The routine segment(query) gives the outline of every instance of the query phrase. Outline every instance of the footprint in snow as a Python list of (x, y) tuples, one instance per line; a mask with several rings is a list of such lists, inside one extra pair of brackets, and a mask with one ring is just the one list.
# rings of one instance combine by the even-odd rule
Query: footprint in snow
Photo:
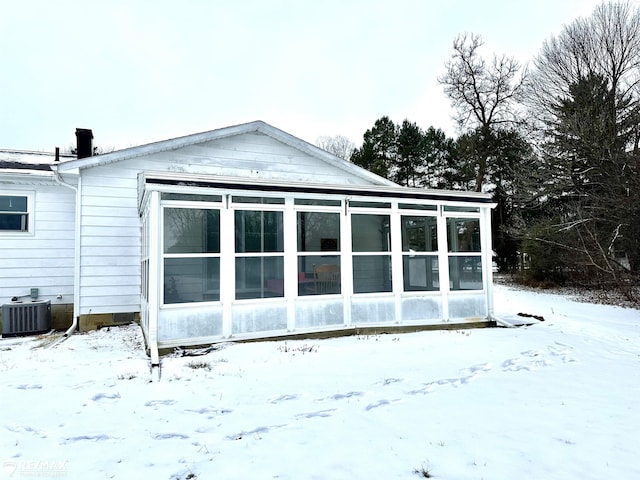
[(153, 400), (149, 401), (146, 401), (144, 405), (148, 407), (155, 407), (163, 405), (172, 405), (176, 403), (176, 401), (174, 400)]
[(544, 367), (550, 364), (542, 356), (538, 351), (527, 351), (520, 354), (523, 356), (505, 360), (502, 364), (502, 371), (519, 371), (521, 370), (532, 371), (537, 367)]
[(519, 358), (515, 358), (506, 360), (502, 363), (502, 367), (503, 371), (517, 371), (524, 370), (531, 371), (532, 367), (523, 363)]
[(92, 397), (92, 401), (96, 401), (115, 400), (121, 398), (119, 393), (98, 393)]
[(32, 433), (37, 435), (41, 435), (41, 431), (29, 426), (23, 425), (6, 425), (5, 428), (11, 432), (16, 433), (23, 433), (21, 432)]
[(564, 363), (573, 362), (577, 360), (569, 354), (573, 351), (573, 347), (569, 345), (558, 342), (555, 342), (555, 345), (551, 345), (547, 347), (548, 351), (554, 356), (560, 357)]
[(104, 434), (99, 434), (95, 435), (82, 435), (73, 437), (69, 437), (63, 440), (62, 444), (67, 444), (74, 443), (80, 441), (92, 441), (97, 442), (109, 440), (115, 438)]
[(431, 382), (433, 383), (426, 384), (425, 387), (408, 391), (407, 394), (412, 395), (416, 395), (420, 394), (425, 395), (430, 393), (433, 392), (434, 388), (435, 382)]
[(297, 413), (296, 418), (306, 418), (325, 417), (329, 417), (338, 409), (332, 408), (334, 409), (319, 410), (321, 411), (311, 412), (298, 414)]
[(240, 440), (245, 437), (253, 435), (259, 435), (270, 431), (275, 428), (281, 428), (287, 425), (274, 425), (272, 426), (266, 426), (258, 427), (255, 429), (248, 431), (244, 431), (234, 434), (226, 436), (228, 440)]
[(485, 363), (469, 367), (461, 371), (468, 374), (464, 376), (448, 378), (436, 380), (425, 384), (422, 388), (409, 391), (407, 393), (411, 395), (426, 394), (433, 392), (436, 387), (449, 385), (456, 387), (466, 384), (477, 377), (481, 372), (485, 372), (491, 370), (493, 364), (489, 363)]
[(42, 389), (42, 385), (38, 384), (22, 384), (15, 387), (18, 389), (25, 390), (38, 389)]
[[(187, 412), (197, 413), (202, 415), (207, 414), (223, 414), (230, 413), (234, 410), (228, 409), (221, 409), (217, 408), (203, 407), (205, 408), (195, 409), (185, 409), (186, 413)], [(213, 417), (208, 417), (211, 418)]]
[(364, 395), (364, 393), (362, 392), (353, 391), (353, 392), (344, 393), (340, 393), (336, 394), (316, 400), (318, 402), (322, 402), (328, 400), (340, 400), (348, 398), (357, 397)]
[(521, 352), (522, 357), (523, 356), (530, 357), (537, 357), (542, 355), (543, 354), (539, 351), (535, 350), (530, 350)]
[(279, 403), (283, 401), (293, 400), (297, 398), (298, 396), (299, 395), (291, 394), (286, 394), (278, 397), (270, 401), (272, 402), (269, 403), (275, 404)]
[(181, 433), (158, 433), (156, 434), (152, 434), (151, 437), (156, 440), (178, 439), (186, 439), (190, 438), (186, 435)]
[(489, 362), (475, 365), (468, 367), (462, 370), (463, 373), (466, 373), (466, 375), (458, 378), (452, 379), (454, 384), (458, 385), (461, 384), (465, 384), (472, 380), (478, 376), (483, 372), (489, 372), (492, 368), (492, 364)]
[(401, 382), (403, 380), (399, 378), (387, 378), (382, 381), (382, 385), (385, 386), (395, 383)]
[(477, 374), (479, 372), (487, 371), (491, 370), (493, 364), (489, 363), (482, 363), (484, 364), (480, 364), (473, 366), (469, 367), (465, 370), (473, 374)]
[(385, 405), (389, 405), (391, 403), (387, 400), (378, 400), (380, 401), (367, 405), (368, 406), (364, 409), (367, 411), (369, 411), (375, 408), (377, 408)]

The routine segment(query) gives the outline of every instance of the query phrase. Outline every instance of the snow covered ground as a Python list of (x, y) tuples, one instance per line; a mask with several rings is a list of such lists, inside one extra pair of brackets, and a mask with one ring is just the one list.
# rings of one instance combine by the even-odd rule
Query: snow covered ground
[(202, 479), (370, 479), (422, 478), (428, 473), (437, 479), (640, 479), (640, 310), (578, 303), (564, 297), (496, 286), (496, 312), (543, 315), (545, 321), (529, 327), (427, 332), (422, 333), (228, 345), (201, 357), (163, 357), (161, 382), (152, 382), (137, 325), (76, 335), (54, 348), (46, 348), (46, 338), (0, 339), (0, 478), (44, 478), (97, 479), (107, 478)]

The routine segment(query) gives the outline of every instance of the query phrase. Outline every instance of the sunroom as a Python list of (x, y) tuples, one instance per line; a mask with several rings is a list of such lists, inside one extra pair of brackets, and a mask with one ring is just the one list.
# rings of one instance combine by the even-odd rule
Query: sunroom
[(139, 205), (142, 222), (142, 323), (148, 340), (160, 348), (205, 344), (234, 339), (264, 338), (305, 333), (336, 331), (378, 326), (416, 326), (487, 321), (492, 313), (490, 212), (493, 205), (489, 195), (479, 193), (436, 191), (387, 186), (322, 185), (164, 172), (145, 172), (139, 175)]

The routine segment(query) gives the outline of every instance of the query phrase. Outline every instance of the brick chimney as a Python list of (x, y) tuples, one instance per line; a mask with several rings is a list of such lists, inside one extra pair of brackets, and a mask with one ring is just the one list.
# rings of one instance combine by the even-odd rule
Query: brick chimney
[(92, 130), (88, 129), (76, 128), (77, 148), (77, 158), (79, 159), (89, 157), (93, 155), (93, 147), (92, 143), (93, 137)]

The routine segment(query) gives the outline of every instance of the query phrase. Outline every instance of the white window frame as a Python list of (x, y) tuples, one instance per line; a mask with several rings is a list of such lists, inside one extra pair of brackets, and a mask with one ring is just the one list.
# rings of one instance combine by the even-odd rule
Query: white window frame
[[(349, 226), (349, 238), (345, 240), (349, 242), (350, 250), (351, 282), (352, 294), (357, 297), (376, 296), (381, 296), (392, 297), (396, 288), (398, 283), (397, 275), (401, 270), (394, 269), (394, 255), (399, 246), (392, 238), (394, 231), (393, 227), (394, 217), (397, 217), (397, 211), (393, 206), (398, 202), (394, 199), (381, 198), (373, 197), (349, 197), (347, 203)], [(389, 220), (389, 248), (385, 251), (354, 251), (353, 246), (353, 236), (352, 225), (354, 215), (388, 216)], [(354, 272), (354, 259), (358, 257), (366, 257), (369, 256), (385, 256), (389, 257), (390, 290), (386, 291), (364, 292), (355, 292), (355, 282), (353, 278)], [(380, 207), (366, 206), (354, 206), (353, 202), (365, 202), (373, 204), (380, 204)], [(387, 204), (390, 206), (381, 206)]]
[[(221, 258), (221, 253), (165, 253), (164, 234), (165, 225), (164, 222), (165, 209), (207, 210), (218, 210), (222, 216), (223, 205), (222, 201), (218, 202), (195, 201), (183, 200), (161, 200), (160, 205), (160, 220), (161, 224), (160, 251), (160, 303), (160, 308), (176, 308), (193, 305), (214, 304), (219, 304), (222, 300), (222, 292), (220, 292), (218, 300), (205, 300), (198, 302), (187, 302), (165, 303), (165, 260), (172, 258)], [(203, 285), (203, 293), (207, 292), (206, 287)]]
[[(455, 294), (461, 294), (479, 292), (483, 292), (486, 287), (486, 272), (487, 266), (484, 251), (485, 245), (483, 244), (485, 232), (485, 228), (491, 229), (491, 224), (483, 225), (483, 220), (481, 215), (482, 209), (475, 206), (441, 205), (442, 217), (445, 221), (443, 230), (445, 234), (444, 243), (444, 247), (446, 250), (446, 266), (440, 269), (446, 268), (447, 276), (448, 291)], [(448, 239), (448, 225), (446, 222), (450, 219), (459, 219), (478, 220), (480, 231), (480, 251), (458, 252), (450, 251), (450, 247)], [(449, 270), (449, 260), (454, 257), (475, 257), (480, 259), (482, 284), (481, 288), (475, 289), (469, 289), (453, 288), (448, 274)], [(474, 212), (461, 210), (459, 211), (449, 210), (445, 207), (454, 208), (458, 207), (465, 208), (478, 208), (479, 212)]]
[[(31, 191), (13, 191), (10, 190), (0, 193), (0, 197), (26, 197), (27, 201), (27, 220), (26, 231), (0, 230), (0, 237), (31, 236), (35, 234), (34, 214), (35, 192)], [(0, 212), (1, 215), (4, 212)]]
[[(233, 225), (233, 246), (232, 250), (233, 254), (233, 297), (232, 302), (240, 304), (254, 302), (279, 302), (285, 300), (288, 294), (286, 287), (287, 258), (286, 237), (287, 214), (286, 209), (286, 199), (287, 195), (283, 194), (270, 195), (263, 192), (230, 192), (228, 197), (230, 205), (228, 209), (230, 216), (229, 222)], [(236, 228), (235, 219), (235, 211), (262, 212), (282, 212), (282, 223), (284, 242), (282, 251), (272, 252), (236, 252), (235, 239)], [(235, 267), (238, 258), (283, 258), (283, 296), (263, 297), (239, 298), (236, 288), (237, 278), (238, 273)], [(284, 203), (262, 203), (257, 200), (265, 198), (284, 199)], [(253, 198), (256, 202), (247, 201), (239, 202), (233, 199), (234, 197)], [(223, 229), (221, 224), (221, 233)]]
[[(407, 296), (414, 295), (423, 296), (426, 294), (439, 294), (442, 290), (442, 280), (439, 273), (438, 278), (439, 285), (437, 289), (405, 289), (405, 279), (404, 262), (405, 258), (423, 258), (428, 259), (437, 258), (438, 272), (441, 272), (442, 269), (440, 257), (440, 251), (442, 240), (439, 236), (440, 232), (438, 228), (438, 216), (437, 205), (433, 204), (428, 204), (437, 207), (433, 210), (421, 209), (417, 210), (415, 209), (403, 208), (398, 211), (398, 219), (400, 226), (400, 237), (402, 240), (403, 225), (402, 221), (403, 217), (433, 218), (435, 221), (438, 249), (434, 250), (428, 250), (424, 251), (420, 250), (414, 251), (410, 250), (404, 251), (404, 245), (400, 245), (401, 258), (402, 264), (402, 279), (401, 286), (403, 295)], [(446, 245), (446, 237), (444, 241)]]
[[(299, 195), (293, 197), (294, 205), (294, 215), (296, 237), (295, 248), (295, 257), (296, 273), (299, 274), (298, 267), (298, 262), (301, 257), (314, 257), (323, 256), (338, 257), (338, 263), (340, 271), (340, 293), (336, 293), (315, 295), (299, 295), (298, 287), (295, 291), (295, 297), (304, 299), (323, 298), (329, 295), (341, 298), (344, 294), (344, 275), (345, 267), (343, 263), (344, 242), (343, 223), (341, 217), (344, 210), (343, 202), (346, 201), (341, 198), (326, 198), (322, 199), (317, 196), (308, 199), (313, 200), (329, 200), (341, 202), (338, 206), (321, 205), (311, 205), (295, 204), (295, 200), (306, 199), (305, 197)], [(338, 225), (340, 237), (340, 248), (335, 251), (302, 251), (298, 250), (297, 239), (298, 228), (297, 217), (297, 213), (325, 213), (338, 215)], [(351, 237), (347, 240), (351, 243)], [(296, 280), (296, 288), (298, 286)]]

